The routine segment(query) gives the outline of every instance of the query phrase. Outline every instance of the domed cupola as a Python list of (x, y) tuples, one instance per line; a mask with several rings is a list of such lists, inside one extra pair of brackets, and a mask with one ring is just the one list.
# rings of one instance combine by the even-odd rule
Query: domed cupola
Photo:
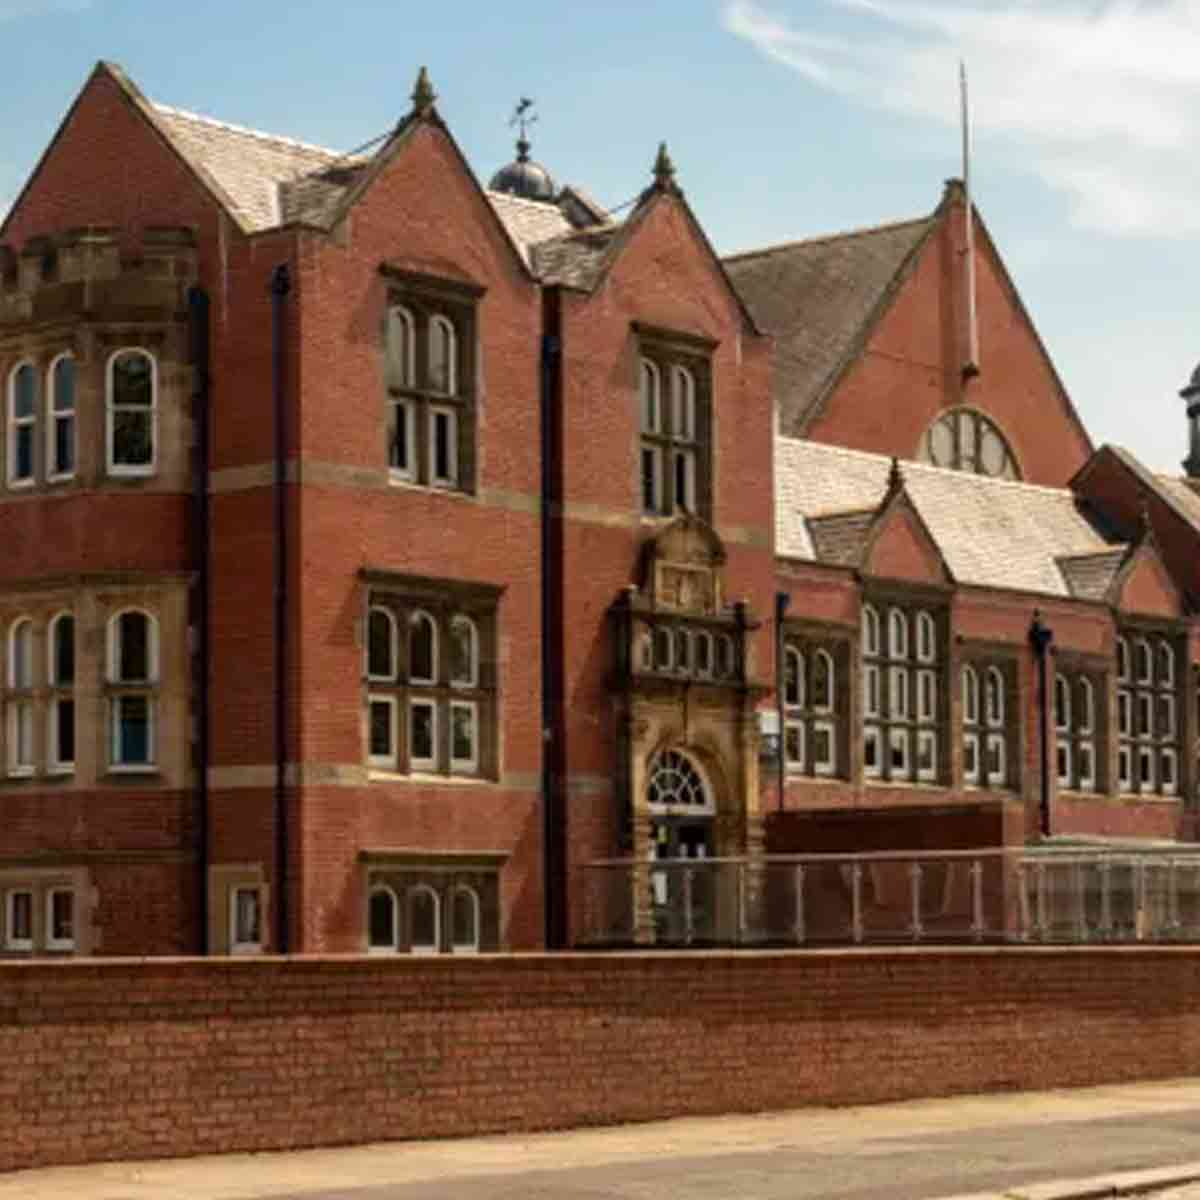
[(517, 159), (494, 173), (489, 185), (490, 190), (530, 200), (554, 204), (557, 194), (557, 189), (548, 169), (529, 158), (531, 145), (527, 137), (528, 126), (538, 119), (530, 113), (534, 102), (524, 96), (519, 103), (511, 123), (520, 126), (520, 135), (516, 144)]

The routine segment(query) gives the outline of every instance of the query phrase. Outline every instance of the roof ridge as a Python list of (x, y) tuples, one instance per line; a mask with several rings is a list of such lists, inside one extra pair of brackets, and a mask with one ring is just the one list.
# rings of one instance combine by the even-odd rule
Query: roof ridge
[(151, 106), (156, 113), (181, 118), (226, 131), (254, 138), (263, 141), (318, 154), (333, 160), (366, 161), (359, 156), (343, 153), (329, 148), (282, 135), (278, 135), (224, 121), (202, 114), (151, 100)]
[[(1043, 492), (1078, 502), (1080, 498), (1069, 488), (1032, 483), (943, 467), (910, 459), (899, 458), (903, 474), (913, 471), (930, 474), (939, 477), (969, 480), (977, 484), (1017, 488), (1027, 492)], [(794, 438), (778, 433), (775, 438), (776, 442), (803, 447), (814, 447), (822, 451), (889, 464), (894, 456), (882, 453), (861, 450), (829, 443), (823, 443), (805, 438)]]
[(510, 193), (494, 190), (490, 188), (484, 188), (483, 191), (489, 200), (498, 199), (506, 203), (511, 203), (536, 209), (543, 212), (548, 208), (559, 211), (556, 203), (543, 201), (536, 201), (514, 195)]
[(764, 247), (736, 252), (732, 254), (722, 256), (722, 261), (726, 262), (764, 256), (781, 251), (828, 242), (847, 239), (900, 229), (905, 227), (928, 224), (936, 219), (936, 214), (929, 214), (922, 217), (896, 220), (844, 231), (823, 234), (776, 243)]

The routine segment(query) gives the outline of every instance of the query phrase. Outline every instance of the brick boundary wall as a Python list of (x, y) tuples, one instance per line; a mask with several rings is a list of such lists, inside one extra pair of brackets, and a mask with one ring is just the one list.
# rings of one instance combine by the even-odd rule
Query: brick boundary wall
[(920, 949), (802, 952), (496, 956), (426, 960), (361, 958), (91, 960), (0, 963), (0, 1170), (100, 1160), (275, 1149), (555, 1128), (667, 1117), (871, 1102), (1005, 1089), (1029, 1089), (1200, 1074), (1200, 947), (1090, 949)]

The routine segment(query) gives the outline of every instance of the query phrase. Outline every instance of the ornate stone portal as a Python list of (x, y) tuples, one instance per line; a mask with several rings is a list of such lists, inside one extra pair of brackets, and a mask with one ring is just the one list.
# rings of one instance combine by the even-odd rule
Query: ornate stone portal
[[(724, 548), (712, 527), (690, 513), (666, 526), (643, 545), (638, 584), (628, 587), (612, 608), (615, 656), (613, 687), (619, 722), (619, 789), (624, 801), (626, 848), (635, 861), (647, 863), (645, 879), (637, 879), (634, 906), (637, 941), (652, 943), (662, 922), (676, 919), (682, 898), (683, 864), (651, 870), (649, 863), (762, 855), (763, 827), (759, 802), (756, 700), (765, 689), (754, 682), (750, 635), (758, 625), (743, 603), (724, 603)], [(722, 940), (720, 924), (732, 918), (727, 912), (719, 918), (706, 909), (707, 929), (699, 940)], [(719, 867), (704, 867), (704, 887), (715, 886)], [(687, 872), (689, 889), (699, 873)]]

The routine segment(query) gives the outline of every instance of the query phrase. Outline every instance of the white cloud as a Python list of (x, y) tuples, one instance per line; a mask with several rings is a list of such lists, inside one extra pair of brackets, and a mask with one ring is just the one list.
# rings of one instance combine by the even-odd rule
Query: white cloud
[[(973, 131), (992, 142), (989, 153), (1011, 153), (1013, 160), (1068, 197), (1076, 226), (1114, 234), (1164, 233), (1180, 236), (1200, 234), (1196, 163), (1200, 161), (1200, 0), (811, 0), (794, 0), (794, 19), (768, 10), (754, 0), (729, 0), (723, 11), (725, 28), (817, 85), (858, 101), (916, 118), (957, 124), (955, 77), (960, 56), (969, 64)], [(830, 35), (830, 24), (851, 26), (854, 34)]]

